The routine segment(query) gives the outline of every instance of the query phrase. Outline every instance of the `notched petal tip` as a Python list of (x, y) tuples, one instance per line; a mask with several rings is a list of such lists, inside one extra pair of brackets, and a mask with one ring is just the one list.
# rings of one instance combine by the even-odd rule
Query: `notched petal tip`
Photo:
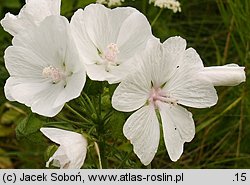
[(144, 165), (148, 165), (153, 159), (158, 148), (160, 136), (160, 131), (159, 124), (154, 108), (149, 106), (145, 106), (138, 110), (129, 117), (125, 123), (123, 128), (123, 132), (126, 138), (130, 141), (133, 146), (133, 150), (140, 160)]
[(174, 36), (167, 39), (167, 40), (163, 42), (163, 45), (168, 51), (169, 52), (173, 54), (175, 53), (179, 53), (185, 51), (187, 44), (186, 40), (179, 36)]
[(17, 18), (16, 16), (8, 12), (9, 13), (6, 13), (4, 18), (0, 21), (0, 23), (4, 30), (13, 36), (16, 35), (18, 30), (19, 26), (16, 22)]

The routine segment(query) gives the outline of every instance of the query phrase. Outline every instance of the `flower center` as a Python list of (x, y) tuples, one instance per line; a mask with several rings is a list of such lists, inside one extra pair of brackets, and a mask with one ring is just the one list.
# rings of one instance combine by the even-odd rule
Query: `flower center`
[(158, 108), (158, 103), (161, 102), (167, 103), (173, 105), (177, 105), (177, 100), (174, 98), (173, 98), (167, 93), (161, 90), (163, 89), (159, 88), (154, 88), (154, 86), (151, 90), (150, 95), (148, 100), (150, 104), (154, 105), (155, 108)]
[(119, 50), (116, 44), (112, 43), (110, 43), (107, 47), (104, 53), (104, 56), (103, 56), (106, 61), (107, 59), (107, 61), (112, 63), (116, 63), (117, 57), (118, 52), (119, 54)]
[(65, 79), (65, 75), (64, 72), (60, 71), (59, 69), (54, 67), (50, 65), (50, 66), (44, 68), (42, 72), (42, 75), (46, 78), (47, 78), (51, 79), (53, 84), (55, 84), (59, 82), (60, 81)]
[(106, 71), (109, 72), (110, 70), (110, 66), (115, 66), (119, 65), (117, 61), (117, 56), (119, 52), (119, 50), (117, 44), (113, 43), (110, 43), (105, 50), (104, 53), (101, 54), (102, 59), (104, 60), (104, 64), (106, 65)]

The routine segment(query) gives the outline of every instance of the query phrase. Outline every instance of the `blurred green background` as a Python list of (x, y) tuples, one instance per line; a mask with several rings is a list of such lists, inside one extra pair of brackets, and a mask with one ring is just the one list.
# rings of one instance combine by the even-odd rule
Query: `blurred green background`
[[(191, 109), (196, 125), (196, 136), (190, 143), (186, 143), (183, 155), (177, 162), (170, 162), (162, 139), (155, 158), (150, 166), (144, 167), (132, 151), (132, 147), (122, 133), (122, 127), (126, 119), (130, 114), (119, 113), (114, 111), (103, 128), (105, 148), (106, 168), (250, 168), (250, 99), (249, 92), (250, 86), (249, 82), (250, 50), (250, 0), (180, 0), (182, 12), (174, 14), (171, 10), (164, 9), (152, 28), (154, 35), (163, 41), (171, 36), (179, 35), (186, 39), (189, 47), (195, 48), (203, 60), (205, 66), (222, 65), (229, 63), (235, 63), (246, 67), (247, 82), (235, 87), (216, 87), (220, 99), (216, 106), (206, 109)], [(61, 128), (73, 129), (78, 120), (66, 107), (56, 118), (46, 118), (30, 113), (30, 109), (16, 102), (8, 102), (4, 95), (4, 85), (8, 75), (4, 65), (3, 52), (11, 43), (12, 37), (0, 27), (0, 168), (45, 168), (45, 162), (55, 149), (55, 145), (43, 137), (39, 130), (41, 126), (57, 125)], [(161, 9), (148, 4), (148, 0), (126, 0), (122, 6), (132, 6), (145, 14), (151, 23)], [(83, 130), (91, 135), (86, 161), (83, 168), (98, 168), (98, 160), (92, 141), (99, 141), (98, 135), (91, 134), (91, 130), (98, 130), (95, 126), (91, 127), (87, 126)], [(61, 14), (70, 19), (74, 11), (96, 1), (86, 0), (62, 0)], [(26, 1), (22, 0), (0, 0), (0, 20), (8, 12), (17, 14)], [(101, 92), (101, 100), (104, 105), (102, 109), (111, 110), (110, 99), (115, 86), (108, 86), (104, 82), (105, 90)], [(99, 84), (88, 80), (84, 90), (87, 95), (93, 100)], [(74, 109), (79, 109), (77, 100), (69, 103)]]

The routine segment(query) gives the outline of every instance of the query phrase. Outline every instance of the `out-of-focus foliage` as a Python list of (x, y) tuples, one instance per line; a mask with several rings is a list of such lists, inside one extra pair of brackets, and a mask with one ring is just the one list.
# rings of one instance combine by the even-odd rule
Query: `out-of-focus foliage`
[[(143, 12), (151, 23), (160, 12), (159, 18), (155, 22), (152, 28), (154, 35), (163, 41), (171, 36), (180, 35), (188, 41), (188, 46), (195, 48), (203, 60), (205, 66), (222, 65), (229, 63), (236, 63), (246, 67), (247, 82), (235, 87), (218, 87), (219, 103), (210, 109), (191, 109), (196, 125), (196, 136), (191, 143), (186, 143), (183, 155), (177, 162), (171, 162), (168, 156), (162, 138), (156, 157), (148, 168), (250, 168), (250, 98), (249, 93), (250, 83), (248, 79), (250, 63), (250, 1), (246, 0), (180, 0), (182, 12), (174, 14), (171, 10), (166, 9), (162, 11), (158, 8), (148, 4), (148, 0), (126, 0), (122, 6), (132, 6)], [(93, 82), (88, 79), (81, 97), (70, 102), (56, 118), (45, 118), (31, 113), (29, 108), (18, 103), (7, 101), (4, 95), (4, 85), (8, 75), (4, 65), (3, 52), (11, 43), (12, 37), (0, 27), (0, 168), (45, 168), (45, 162), (56, 149), (55, 145), (43, 137), (39, 130), (40, 126), (51, 126), (71, 130), (79, 128), (79, 132), (86, 133), (89, 143), (87, 157), (83, 168), (99, 168), (98, 157), (93, 142), (99, 143), (104, 168), (145, 168), (133, 152), (132, 146), (122, 134), (122, 127), (126, 119), (131, 114), (118, 112), (112, 109), (110, 99), (117, 85), (109, 85), (105, 82)], [(90, 0), (62, 0), (62, 14), (70, 19), (75, 10), (94, 2)], [(0, 18), (2, 19), (7, 11), (16, 15), (24, 4), (24, 0), (0, 0)]]

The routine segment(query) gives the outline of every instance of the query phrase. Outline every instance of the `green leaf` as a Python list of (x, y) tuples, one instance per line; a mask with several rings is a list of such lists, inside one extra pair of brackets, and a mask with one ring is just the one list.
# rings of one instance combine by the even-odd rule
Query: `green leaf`
[(34, 114), (30, 114), (29, 116), (25, 118), (17, 125), (16, 130), (16, 135), (17, 139), (21, 140), (22, 139), (27, 139), (31, 141), (36, 142), (42, 141), (42, 135), (40, 131), (40, 129), (42, 126), (43, 125), (41, 120), (37, 118)]
[(110, 126), (110, 130), (114, 138), (124, 138), (123, 133), (123, 126), (125, 122), (125, 120), (126, 118), (124, 113), (116, 111), (115, 110), (113, 114), (110, 118), (109, 124), (108, 125)]

